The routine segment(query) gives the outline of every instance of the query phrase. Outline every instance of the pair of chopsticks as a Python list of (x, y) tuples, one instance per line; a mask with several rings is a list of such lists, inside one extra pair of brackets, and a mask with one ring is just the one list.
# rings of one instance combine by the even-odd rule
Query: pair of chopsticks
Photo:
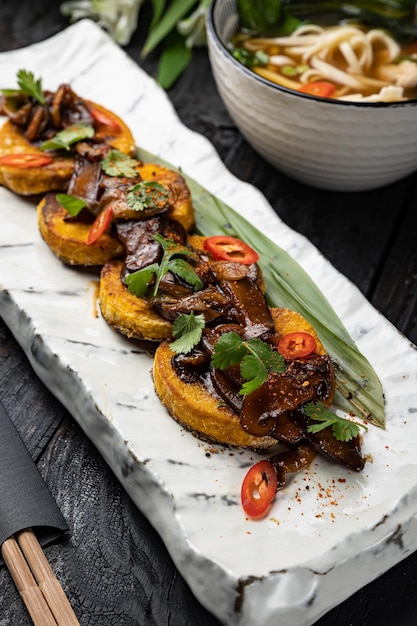
[(79, 622), (59, 582), (53, 572), (32, 529), (25, 529), (8, 538), (1, 546), (1, 553), (5, 563), (14, 581), (22, 599), (35, 626), (79, 626)]

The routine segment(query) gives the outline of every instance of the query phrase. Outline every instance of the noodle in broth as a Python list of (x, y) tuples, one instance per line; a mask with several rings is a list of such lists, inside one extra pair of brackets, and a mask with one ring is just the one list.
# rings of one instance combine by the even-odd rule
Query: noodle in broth
[(241, 33), (234, 41), (234, 45), (253, 55), (265, 59), (265, 63), (255, 64), (252, 68), (255, 72), (267, 79), (290, 89), (299, 90), (315, 95), (328, 97), (349, 101), (372, 102), (393, 102), (417, 98), (417, 54), (409, 55), (391, 36), (381, 29), (366, 30), (359, 26), (349, 24), (330, 27), (323, 27), (311, 24), (299, 26), (291, 35), (280, 37), (252, 37)]

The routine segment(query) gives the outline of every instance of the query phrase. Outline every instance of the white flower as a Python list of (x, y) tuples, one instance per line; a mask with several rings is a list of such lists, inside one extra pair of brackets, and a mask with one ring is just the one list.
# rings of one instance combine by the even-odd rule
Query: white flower
[(177, 27), (179, 34), (185, 37), (185, 46), (190, 49), (196, 46), (205, 46), (207, 42), (206, 39), (206, 31), (205, 27), (206, 17), (210, 1), (211, 0), (201, 0), (198, 6), (189, 17), (179, 21)]
[(71, 0), (63, 3), (60, 7), (61, 13), (66, 16), (69, 16), (72, 22), (85, 18), (90, 18), (98, 22), (98, 24), (107, 30), (111, 36), (118, 44), (123, 45), (128, 44), (137, 27), (138, 21), (139, 10), (145, 0)]

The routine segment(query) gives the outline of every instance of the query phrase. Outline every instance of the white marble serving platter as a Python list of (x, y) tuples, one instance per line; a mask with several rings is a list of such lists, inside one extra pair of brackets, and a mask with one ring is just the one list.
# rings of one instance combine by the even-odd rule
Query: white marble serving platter
[(25, 68), (42, 77), (45, 88), (54, 89), (62, 82), (69, 82), (77, 92), (116, 111), (131, 127), (139, 145), (177, 166), (259, 226), (307, 268), (381, 378), (386, 395), (387, 431), (372, 427), (365, 435), (364, 452), (374, 458), (359, 476), (320, 459), (291, 481), (287, 489), (279, 494), (268, 518), (257, 522), (246, 519), (240, 506), (239, 491), (246, 466), (254, 461), (256, 454), (204, 445), (173, 421), (156, 398), (150, 374), (152, 358), (137, 345), (113, 332), (100, 317), (96, 297), (97, 276), (66, 267), (52, 255), (38, 233), (34, 204), (0, 188), (0, 312), (26, 353), (36, 373), (61, 400), (94, 443), (132, 498), (159, 532), (177, 566), (200, 602), (228, 626), (310, 626), (324, 613), (417, 549), (417, 350), (366, 301), (356, 288), (327, 262), (309, 242), (282, 223), (258, 191), (234, 178), (222, 164), (210, 143), (182, 126), (164, 92), (128, 58), (99, 27), (86, 19), (43, 43), (0, 55), (1, 87), (14, 86), (17, 69)]

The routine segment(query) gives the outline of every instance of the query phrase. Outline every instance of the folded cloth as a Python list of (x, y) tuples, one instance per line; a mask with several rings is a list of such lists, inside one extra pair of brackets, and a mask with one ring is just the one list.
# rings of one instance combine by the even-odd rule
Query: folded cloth
[(32, 528), (41, 544), (45, 545), (58, 537), (69, 529), (63, 516), (10, 418), (0, 401), (0, 496), (1, 500), (0, 515), (0, 545), (13, 534), (26, 528)]

